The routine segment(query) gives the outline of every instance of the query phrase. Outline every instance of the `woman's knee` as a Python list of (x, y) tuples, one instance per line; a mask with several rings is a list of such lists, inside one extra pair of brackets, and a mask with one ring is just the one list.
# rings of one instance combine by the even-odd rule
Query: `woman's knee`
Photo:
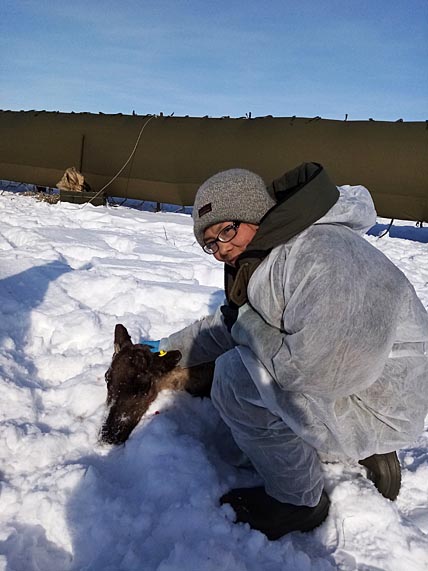
[(213, 384), (211, 392), (211, 397), (215, 406), (223, 408), (223, 404), (231, 400), (229, 399), (235, 400), (235, 392), (236, 386), (234, 386), (238, 376), (236, 369), (239, 368), (239, 362), (237, 366), (237, 361), (239, 361), (241, 366), (243, 367), (239, 354), (235, 348), (224, 353), (216, 360), (213, 380)]
[(257, 391), (249, 374), (243, 363), (238, 351), (236, 349), (232, 349), (223, 354), (216, 360), (211, 397), (214, 405), (218, 410), (228, 414), (243, 406), (243, 401), (256, 398)]

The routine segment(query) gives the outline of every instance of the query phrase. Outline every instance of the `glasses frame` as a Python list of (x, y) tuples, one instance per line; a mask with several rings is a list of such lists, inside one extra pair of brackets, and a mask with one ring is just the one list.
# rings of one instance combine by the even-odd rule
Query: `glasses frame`
[[(224, 227), (218, 234), (216, 238), (205, 243), (203, 247), (204, 252), (210, 255), (213, 255), (218, 252), (219, 249), (218, 242), (223, 243), (227, 243), (233, 240), (236, 236), (241, 223), (240, 221), (233, 221), (232, 223)], [(232, 228), (234, 231), (234, 235), (227, 239), (222, 239), (221, 235), (226, 231), (230, 231)]]

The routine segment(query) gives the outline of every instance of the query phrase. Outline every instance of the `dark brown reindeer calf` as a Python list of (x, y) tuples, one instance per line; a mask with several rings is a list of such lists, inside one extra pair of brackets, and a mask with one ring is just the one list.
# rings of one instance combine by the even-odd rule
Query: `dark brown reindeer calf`
[(164, 354), (160, 353), (152, 353), (147, 345), (133, 344), (126, 328), (118, 323), (115, 328), (114, 341), (114, 353), (111, 365), (106, 374), (108, 415), (102, 427), (100, 437), (103, 442), (111, 444), (120, 444), (126, 441), (130, 434), (150, 405), (155, 399), (159, 391), (167, 389), (186, 391), (195, 396), (209, 396), (211, 387), (214, 364), (211, 363), (189, 368), (183, 368), (177, 365), (181, 358), (180, 351), (170, 351)]

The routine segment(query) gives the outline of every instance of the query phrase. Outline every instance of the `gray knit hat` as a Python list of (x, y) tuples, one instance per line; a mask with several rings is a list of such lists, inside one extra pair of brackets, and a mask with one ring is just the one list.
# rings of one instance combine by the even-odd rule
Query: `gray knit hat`
[(275, 201), (268, 193), (263, 179), (253, 172), (243, 169), (231, 169), (217, 173), (204, 182), (197, 191), (193, 208), (194, 233), (199, 245), (204, 246), (203, 235), (205, 230), (215, 224), (226, 221), (237, 221), (258, 224), (269, 209), (273, 207)]

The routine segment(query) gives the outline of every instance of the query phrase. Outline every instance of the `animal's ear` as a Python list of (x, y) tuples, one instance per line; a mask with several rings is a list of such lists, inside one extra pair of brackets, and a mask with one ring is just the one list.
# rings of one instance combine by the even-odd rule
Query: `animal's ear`
[(182, 354), (177, 350), (171, 350), (173, 351), (155, 353), (154, 356), (155, 360), (154, 365), (157, 370), (165, 373), (173, 369), (178, 363), (182, 357)]
[(121, 324), (116, 324), (115, 328), (114, 337), (114, 354), (116, 354), (124, 347), (128, 345), (133, 345), (133, 344), (126, 328)]

